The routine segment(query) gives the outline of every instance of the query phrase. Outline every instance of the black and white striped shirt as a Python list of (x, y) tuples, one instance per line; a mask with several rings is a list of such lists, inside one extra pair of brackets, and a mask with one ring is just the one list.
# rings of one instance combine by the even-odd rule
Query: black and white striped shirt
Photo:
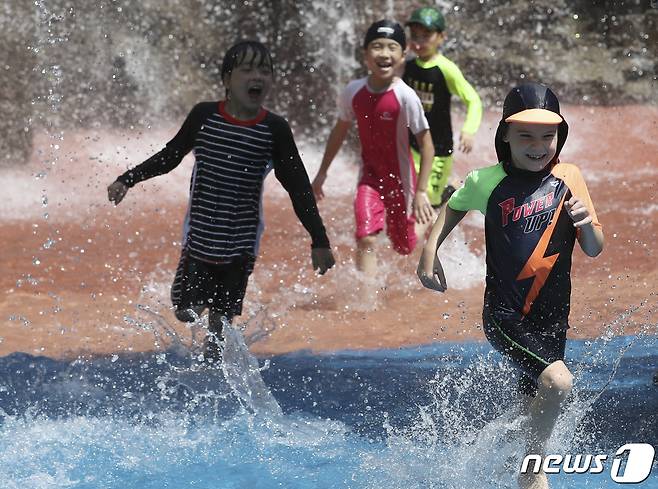
[(296, 214), (311, 236), (313, 247), (329, 247), (329, 242), (317, 208), (308, 177), (298, 152), (288, 122), (281, 117), (263, 109), (255, 119), (248, 121), (236, 120), (225, 111), (223, 102), (203, 102), (193, 108), (179, 131), (164, 149), (141, 164), (120, 176), (118, 180), (130, 187), (139, 182), (168, 172), (175, 168), (189, 151), (194, 150), (195, 163), (191, 181), (189, 206), (185, 222), (185, 248), (191, 257), (216, 263), (228, 262), (239, 256), (247, 255), (256, 256), (263, 227), (261, 216), (263, 180), (273, 167), (276, 176), (290, 195)]

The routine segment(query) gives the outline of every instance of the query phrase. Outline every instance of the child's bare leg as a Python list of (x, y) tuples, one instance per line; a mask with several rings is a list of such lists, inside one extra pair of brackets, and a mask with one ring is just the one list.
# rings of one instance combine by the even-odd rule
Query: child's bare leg
[(359, 289), (358, 298), (360, 305), (358, 306), (369, 310), (376, 306), (377, 302), (377, 294), (378, 290), (376, 277), (378, 268), (375, 246), (377, 235), (373, 234), (357, 240), (356, 267), (361, 274), (359, 281)]
[(372, 234), (357, 240), (356, 266), (358, 270), (362, 272), (368, 276), (372, 276), (376, 275), (377, 269), (377, 258), (375, 250), (376, 235)]
[[(527, 454), (545, 455), (545, 449), (558, 417), (561, 405), (572, 389), (573, 377), (563, 361), (556, 361), (548, 366), (540, 375), (538, 379), (538, 388), (536, 396), (529, 405), (528, 412), (530, 418), (527, 442)], [(537, 474), (525, 474), (519, 477), (519, 486), (523, 489), (545, 489), (549, 488), (545, 473), (541, 472)]]
[(549, 365), (540, 375), (538, 379), (538, 391), (529, 408), (531, 431), (531, 435), (528, 448), (538, 454), (543, 454), (547, 442), (552, 432), (559, 414), (561, 404), (569, 394), (572, 388), (573, 376), (561, 359)]

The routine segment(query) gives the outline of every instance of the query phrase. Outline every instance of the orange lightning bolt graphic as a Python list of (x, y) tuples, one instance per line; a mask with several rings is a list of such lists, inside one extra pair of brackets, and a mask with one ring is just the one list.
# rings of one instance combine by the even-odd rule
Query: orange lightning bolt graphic
[(535, 278), (529, 291), (526, 298), (523, 310), (524, 315), (528, 314), (533, 303), (546, 281), (559, 255), (559, 253), (546, 257), (544, 256), (564, 202), (564, 195), (559, 204), (551, 221), (545, 230), (532, 254), (517, 277), (517, 280), (527, 279), (534, 276)]

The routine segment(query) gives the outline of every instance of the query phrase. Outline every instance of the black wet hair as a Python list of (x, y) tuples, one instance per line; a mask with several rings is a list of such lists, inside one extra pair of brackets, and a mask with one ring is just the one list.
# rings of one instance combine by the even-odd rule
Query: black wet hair
[(221, 78), (224, 79), (226, 75), (230, 75), (234, 68), (245, 63), (252, 64), (258, 59), (258, 67), (269, 66), (273, 74), (273, 63), (271, 55), (269, 51), (265, 45), (257, 41), (242, 41), (229, 48), (223, 60), (221, 68)]

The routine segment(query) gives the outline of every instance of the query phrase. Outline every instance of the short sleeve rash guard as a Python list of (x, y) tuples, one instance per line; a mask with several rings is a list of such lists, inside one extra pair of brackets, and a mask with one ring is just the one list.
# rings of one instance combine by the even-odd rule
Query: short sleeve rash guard
[(505, 163), (472, 171), (467, 177), (463, 186), (452, 195), (448, 203), (451, 209), (458, 211), (478, 210), (484, 214), (487, 257), (487, 291), (494, 301), (494, 309), (504, 315), (518, 317), (531, 316), (539, 321), (567, 322), (570, 305), (570, 283), (571, 258), (577, 232), (571, 219), (564, 208), (564, 202), (574, 196), (579, 197), (588, 208), (593, 219), (593, 226), (600, 226), (588, 189), (579, 170), (575, 165), (558, 163), (547, 171), (534, 173), (516, 169)]

